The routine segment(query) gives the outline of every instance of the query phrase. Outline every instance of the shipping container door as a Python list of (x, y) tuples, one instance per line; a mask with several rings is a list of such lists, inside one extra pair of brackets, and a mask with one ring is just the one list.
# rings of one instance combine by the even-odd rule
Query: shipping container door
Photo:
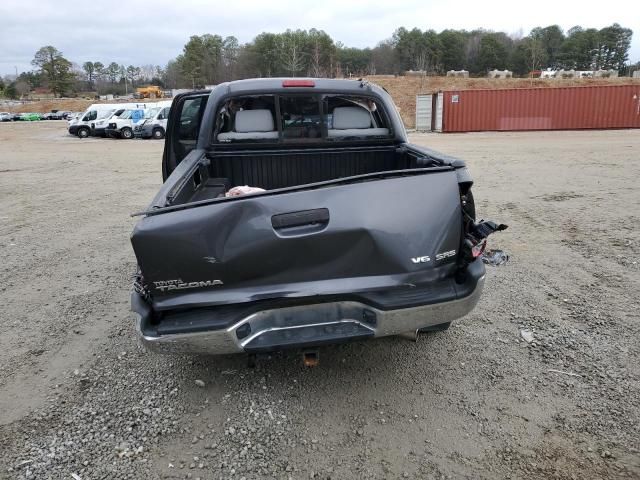
[(431, 131), (432, 119), (432, 95), (431, 94), (427, 95), (416, 95), (416, 131)]

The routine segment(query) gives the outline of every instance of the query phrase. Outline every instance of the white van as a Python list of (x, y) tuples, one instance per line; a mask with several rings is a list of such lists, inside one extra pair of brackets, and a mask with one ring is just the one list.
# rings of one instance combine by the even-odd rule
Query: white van
[(108, 125), (111, 119), (117, 118), (127, 110), (126, 106), (124, 107), (120, 107), (115, 110), (108, 115), (100, 119), (96, 120), (93, 125), (92, 131), (92, 135), (96, 136), (105, 137), (107, 136), (106, 131)]
[[(69, 122), (68, 130), (70, 134), (75, 135), (81, 138), (86, 138), (91, 135), (104, 135), (107, 125), (100, 121), (110, 118), (117, 110), (124, 109), (138, 108), (145, 109), (147, 104), (143, 103), (120, 103), (118, 104), (93, 104), (81, 115), (75, 120)], [(99, 121), (100, 125), (96, 125)]]
[(155, 104), (147, 110), (148, 114), (145, 117), (144, 121), (135, 126), (134, 131), (135, 136), (143, 138), (163, 139), (165, 135), (169, 113), (172, 101), (162, 101)]
[(144, 120), (147, 113), (148, 109), (136, 108), (128, 108), (121, 115), (112, 117), (107, 123), (105, 133), (107, 137), (129, 139), (134, 138), (134, 128)]

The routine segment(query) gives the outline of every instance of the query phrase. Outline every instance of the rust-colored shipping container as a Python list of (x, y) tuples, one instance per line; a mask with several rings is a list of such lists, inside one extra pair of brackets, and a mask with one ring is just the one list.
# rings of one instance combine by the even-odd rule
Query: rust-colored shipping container
[(640, 84), (636, 85), (563, 87), (497, 90), (479, 90), (445, 91), (443, 97), (443, 132), (540, 130), (629, 128), (640, 128)]

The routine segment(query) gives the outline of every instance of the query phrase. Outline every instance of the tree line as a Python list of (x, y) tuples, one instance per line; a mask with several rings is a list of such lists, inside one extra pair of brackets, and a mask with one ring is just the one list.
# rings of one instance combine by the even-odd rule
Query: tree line
[(283, 76), (342, 77), (384, 74), (402, 74), (407, 71), (419, 71), (427, 75), (445, 74), (448, 70), (466, 70), (475, 76), (483, 76), (491, 69), (509, 69), (517, 76), (525, 76), (532, 71), (546, 68), (583, 70), (616, 69), (623, 76), (629, 68), (640, 69), (640, 62), (631, 68), (628, 64), (628, 55), (633, 31), (616, 23), (602, 29), (574, 27), (565, 32), (559, 26), (535, 27), (527, 36), (479, 29), (470, 31), (449, 29), (441, 31), (399, 28), (387, 39), (370, 48), (354, 48), (335, 41), (323, 30), (290, 30), (280, 33), (262, 33), (243, 45), (234, 37), (209, 34), (191, 36), (179, 55), (164, 67), (156, 65), (126, 66), (113, 62), (90, 61), (76, 66), (53, 46), (42, 47), (35, 55), (32, 63), (35, 69), (22, 74), (12, 82), (0, 82), (0, 94), (17, 97), (39, 86), (49, 87), (57, 96), (82, 91), (122, 94), (139, 84), (156, 84), (166, 88), (195, 88), (241, 78)]
[(601, 29), (574, 27), (565, 33), (559, 26), (536, 27), (526, 36), (483, 30), (468, 31), (447, 29), (442, 31), (398, 28), (391, 38), (380, 42), (374, 48), (353, 48), (334, 41), (326, 32), (319, 30), (288, 30), (282, 33), (262, 33), (246, 44), (241, 45), (236, 38), (213, 35), (192, 36), (185, 45), (181, 54), (166, 66), (166, 81), (173, 86), (191, 87), (240, 78), (274, 76), (321, 76), (334, 77), (385, 74), (400, 74), (410, 70), (424, 72), (429, 75), (445, 74), (448, 70), (466, 70), (476, 76), (484, 76), (490, 69), (510, 69), (515, 75), (524, 76), (535, 70), (546, 68), (588, 70), (615, 69), (624, 75), (629, 67), (627, 61), (633, 31), (616, 24)]
[(57, 96), (72, 94), (76, 92), (87, 92), (96, 91), (101, 94), (122, 94), (133, 91), (136, 86), (142, 84), (163, 84), (165, 75), (163, 68), (152, 65), (136, 66), (130, 65), (126, 66), (113, 62), (104, 65), (101, 61), (91, 62), (85, 62), (81, 65), (74, 64), (63, 56), (62, 52), (52, 46), (46, 46), (39, 49), (34, 56), (31, 64), (36, 68), (31, 71), (23, 72), (15, 79), (11, 81), (0, 79), (0, 96), (5, 96), (11, 98), (17, 98), (27, 94), (34, 88), (45, 87), (49, 89)]
[(465, 69), (473, 74), (482, 75), (492, 69), (507, 69), (522, 77), (532, 71), (548, 68), (585, 70), (616, 69), (622, 74), (626, 73), (632, 31), (617, 24), (599, 30), (577, 26), (565, 33), (559, 26), (536, 27), (527, 36), (509, 35), (502, 32), (444, 30), (438, 34), (432, 30), (422, 31), (418, 29), (408, 30), (401, 28), (395, 32), (392, 40), (400, 68), (442, 73), (451, 70)]

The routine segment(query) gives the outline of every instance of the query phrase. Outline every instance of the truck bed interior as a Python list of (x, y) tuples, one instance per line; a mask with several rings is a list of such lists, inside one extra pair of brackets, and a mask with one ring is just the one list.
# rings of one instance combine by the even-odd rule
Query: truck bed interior
[(171, 206), (222, 197), (232, 187), (245, 185), (270, 190), (296, 186), (372, 173), (437, 166), (438, 162), (402, 147), (389, 146), (353, 148), (291, 149), (277, 151), (271, 150), (252, 150), (209, 153), (199, 169), (181, 187), (171, 198)]

